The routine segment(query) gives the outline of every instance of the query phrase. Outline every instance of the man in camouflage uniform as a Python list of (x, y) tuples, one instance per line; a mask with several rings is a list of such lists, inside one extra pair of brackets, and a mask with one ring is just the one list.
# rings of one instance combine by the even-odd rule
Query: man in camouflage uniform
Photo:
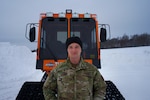
[(106, 84), (102, 76), (98, 70), (95, 66), (84, 61), (81, 56), (82, 47), (82, 43), (79, 37), (72, 37), (67, 39), (66, 44), (67, 51), (69, 56), (67, 60), (63, 63), (59, 64), (56, 68), (52, 70), (50, 74), (46, 80), (43, 87), (43, 91), (45, 99), (46, 100), (103, 100), (106, 93)]

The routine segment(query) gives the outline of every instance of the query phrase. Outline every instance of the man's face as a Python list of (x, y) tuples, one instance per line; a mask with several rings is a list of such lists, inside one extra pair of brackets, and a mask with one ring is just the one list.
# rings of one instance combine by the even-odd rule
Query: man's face
[(75, 43), (71, 43), (68, 47), (68, 49), (67, 49), (69, 57), (75, 59), (80, 58), (81, 52), (81, 48), (79, 44)]

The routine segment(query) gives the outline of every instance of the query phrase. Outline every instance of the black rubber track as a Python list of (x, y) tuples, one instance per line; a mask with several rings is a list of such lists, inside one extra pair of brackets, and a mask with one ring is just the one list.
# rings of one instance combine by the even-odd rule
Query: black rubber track
[(43, 84), (45, 82), (25, 82), (22, 87), (20, 91), (19, 92), (18, 97), (17, 95), (16, 100), (44, 100), (44, 98), (42, 90)]
[[(42, 91), (42, 87), (44, 82), (25, 82), (22, 87), (20, 91), (19, 92), (18, 97), (17, 95), (16, 100), (44, 100), (43, 92)], [(117, 88), (114, 83), (110, 81), (106, 81), (107, 84), (106, 95), (104, 100), (125, 100), (125, 99), (118, 89)]]
[(106, 91), (106, 95), (104, 100), (125, 100), (125, 99), (121, 93), (120, 92), (112, 81), (105, 81), (107, 85)]

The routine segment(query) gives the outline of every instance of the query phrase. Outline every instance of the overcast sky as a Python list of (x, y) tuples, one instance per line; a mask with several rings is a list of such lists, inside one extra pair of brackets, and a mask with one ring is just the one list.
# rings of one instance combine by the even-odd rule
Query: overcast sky
[(80, 13), (87, 13), (85, 12), (97, 14), (97, 16), (99, 23), (106, 23), (110, 25), (111, 29), (111, 37), (117, 37), (125, 35), (123, 34), (131, 35), (145, 33), (150, 33), (150, 0), (1, 0), (0, 3), (0, 41), (7, 42), (30, 45), (30, 41), (29, 43), (25, 38), (25, 34), (26, 24), (32, 22), (38, 22), (39, 18), (39, 14), (43, 12), (52, 12), (56, 13), (65, 12), (66, 9), (72, 9), (74, 13), (75, 12)]

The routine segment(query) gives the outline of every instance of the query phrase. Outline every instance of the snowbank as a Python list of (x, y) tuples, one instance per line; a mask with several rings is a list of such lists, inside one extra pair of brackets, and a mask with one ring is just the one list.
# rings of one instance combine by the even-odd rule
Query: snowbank
[(0, 43), (0, 69), (1, 67), (0, 74), (0, 87), (1, 93), (0, 91), (0, 96), (2, 100), (11, 100), (15, 99), (22, 85), (25, 81), (36, 81), (36, 80), (40, 81), (42, 72), (40, 71), (36, 71), (35, 67), (36, 55), (31, 52), (28, 47), (22, 46), (18, 46), (10, 44), (11, 43), (3, 42), (5, 43)]

